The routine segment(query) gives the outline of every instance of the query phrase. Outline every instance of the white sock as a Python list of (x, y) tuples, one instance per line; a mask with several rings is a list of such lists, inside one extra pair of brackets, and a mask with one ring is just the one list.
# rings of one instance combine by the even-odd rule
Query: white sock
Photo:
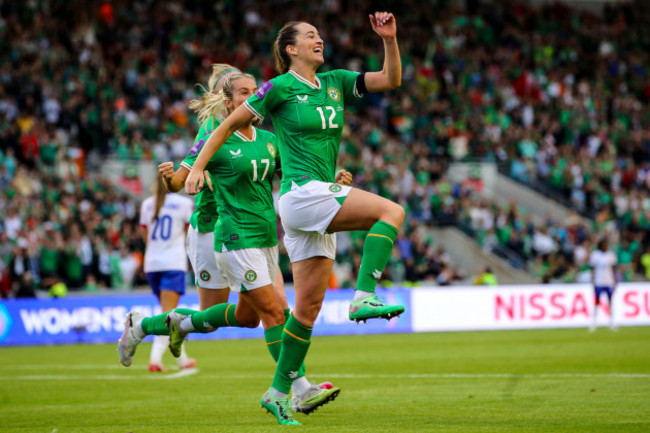
[(150, 359), (150, 363), (154, 363), (161, 364), (162, 362), (162, 357), (166, 350), (169, 344), (169, 336), (154, 336), (154, 339), (152, 347)]
[(142, 319), (139, 320), (133, 324), (133, 329), (137, 337), (142, 339), (143, 338), (146, 336), (142, 328)]
[(179, 359), (178, 357), (178, 361), (179, 365), (180, 365), (187, 362), (188, 358), (185, 347), (185, 345), (183, 342), (181, 349), (181, 353)]
[(191, 316), (187, 317), (181, 321), (180, 326), (179, 326), (181, 331), (186, 332), (191, 332), (195, 331), (195, 327), (192, 323)]
[(311, 384), (304, 375), (294, 380), (292, 384), (292, 391), (294, 395), (298, 395), (300, 396), (304, 394), (311, 386)]
[(370, 296), (374, 295), (374, 293), (364, 291), (360, 290), (356, 290), (355, 293), (353, 300), (356, 301), (364, 299)]
[(270, 388), (275, 397), (280, 398), (287, 398), (288, 396), (288, 394), (279, 391), (273, 387)]

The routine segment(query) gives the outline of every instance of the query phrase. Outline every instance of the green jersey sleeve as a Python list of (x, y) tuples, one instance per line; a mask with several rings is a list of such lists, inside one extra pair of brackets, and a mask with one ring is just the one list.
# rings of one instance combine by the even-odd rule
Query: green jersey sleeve
[(219, 123), (215, 118), (211, 117), (203, 122), (200, 127), (193, 145), (188, 154), (181, 163), (181, 165), (191, 170), (203, 146), (213, 131), (218, 127)]
[(331, 77), (333, 82), (338, 84), (338, 87), (342, 90), (344, 102), (354, 98), (360, 98), (362, 95), (356, 87), (356, 81), (360, 74), (359, 72), (338, 69), (325, 73)]
[[(206, 188), (195, 196), (195, 210), (190, 218), (190, 225), (201, 233), (207, 233), (212, 232), (216, 221), (217, 213), (217, 208), (213, 192)], [(181, 163), (182, 166), (190, 170), (195, 162), (202, 147), (214, 129), (218, 126), (219, 122), (213, 118), (209, 118), (202, 123), (193, 145), (188, 154)]]
[(283, 75), (272, 79), (261, 86), (255, 94), (247, 99), (244, 104), (252, 113), (260, 119), (263, 119), (280, 105), (284, 102), (284, 95), (285, 80)]

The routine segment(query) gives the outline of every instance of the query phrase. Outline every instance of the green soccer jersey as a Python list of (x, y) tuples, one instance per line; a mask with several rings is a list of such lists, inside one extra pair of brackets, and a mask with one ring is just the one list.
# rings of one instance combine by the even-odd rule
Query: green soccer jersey
[[(195, 210), (192, 215), (189, 222), (194, 229), (198, 229), (199, 233), (208, 233), (213, 231), (217, 218), (217, 208), (214, 196), (207, 188), (195, 195)], [(193, 146), (188, 154), (181, 164), (186, 168), (191, 169), (203, 145), (207, 140), (213, 130), (217, 128), (220, 122), (216, 119), (212, 117), (204, 121), (201, 125)]]
[(272, 178), (279, 164), (279, 155), (275, 135), (270, 132), (253, 128), (254, 133), (251, 141), (242, 134), (236, 131), (211, 158), (206, 167), (213, 179), (214, 195), (217, 204), (218, 218), (214, 227), (215, 239), (215, 251), (220, 252), (248, 248), (263, 248), (277, 245), (277, 236), (276, 217), (272, 195)]
[(359, 73), (343, 70), (337, 70), (316, 74), (317, 86), (291, 70), (286, 73), (270, 80), (245, 102), (245, 106), (260, 119), (270, 115), (279, 140), (283, 174), (281, 194), (291, 190), (292, 181), (300, 185), (312, 180), (319, 180), (325, 182), (333, 182), (344, 119), (344, 103), (352, 98), (361, 96), (356, 88), (356, 81)]

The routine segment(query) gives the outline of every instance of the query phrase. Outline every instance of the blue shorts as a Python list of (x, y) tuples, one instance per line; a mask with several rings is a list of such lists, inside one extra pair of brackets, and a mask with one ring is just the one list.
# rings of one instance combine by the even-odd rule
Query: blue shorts
[(182, 295), (185, 293), (186, 275), (185, 271), (160, 271), (156, 272), (151, 272), (145, 273), (154, 294), (159, 297), (161, 290), (166, 290), (176, 292)]
[(598, 301), (602, 294), (605, 292), (610, 300), (613, 294), (613, 287), (607, 286), (595, 286), (595, 297), (596, 301)]

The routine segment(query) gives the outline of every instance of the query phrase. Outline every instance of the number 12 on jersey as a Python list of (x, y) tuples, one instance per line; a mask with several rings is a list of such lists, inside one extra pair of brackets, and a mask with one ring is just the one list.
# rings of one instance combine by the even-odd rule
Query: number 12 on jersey
[[(334, 123), (334, 119), (336, 115), (335, 107), (330, 106), (323, 107), (329, 112), (329, 120), (328, 118), (329, 128), (339, 128), (338, 124)], [(327, 129), (326, 118), (325, 113), (322, 107), (316, 107), (316, 108), (320, 115), (322, 123), (322, 129)]]

